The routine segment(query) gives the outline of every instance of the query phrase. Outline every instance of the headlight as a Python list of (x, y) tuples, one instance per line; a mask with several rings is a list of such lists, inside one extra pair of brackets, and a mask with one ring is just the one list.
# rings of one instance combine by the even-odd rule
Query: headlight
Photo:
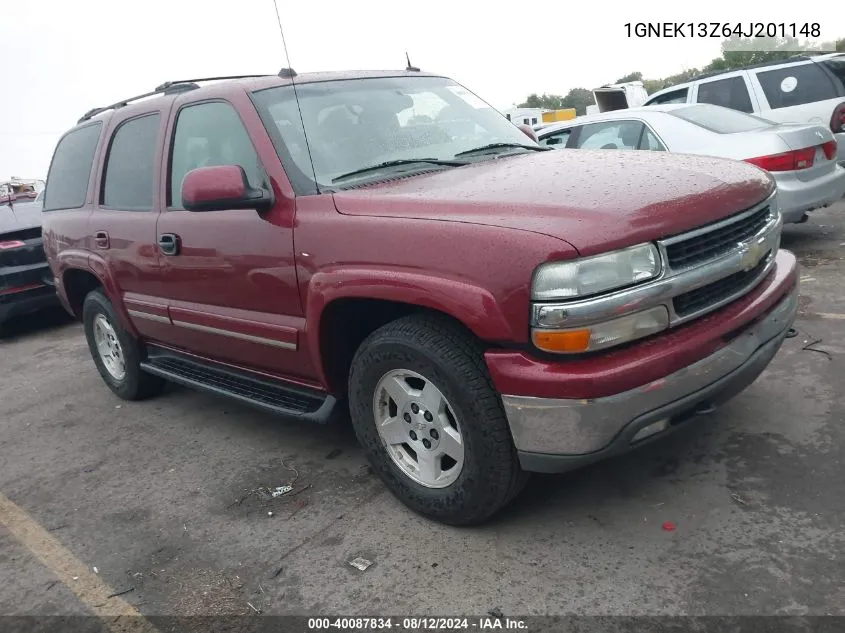
[(553, 300), (584, 297), (631, 285), (654, 278), (660, 273), (661, 265), (657, 248), (651, 244), (644, 244), (610, 253), (563, 262), (554, 262), (541, 265), (535, 273), (532, 288), (532, 299), (537, 300)]
[(537, 348), (551, 353), (581, 353), (599, 350), (631, 341), (650, 335), (668, 328), (669, 324), (668, 310), (663, 306), (653, 308), (611, 320), (575, 329), (558, 330), (536, 329), (532, 330), (532, 339)]

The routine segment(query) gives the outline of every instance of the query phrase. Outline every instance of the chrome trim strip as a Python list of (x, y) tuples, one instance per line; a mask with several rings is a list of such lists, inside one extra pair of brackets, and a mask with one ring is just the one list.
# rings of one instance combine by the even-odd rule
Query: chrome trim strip
[(273, 339), (246, 334), (193, 323), (184, 321), (172, 320), (173, 325), (204, 332), (257, 343), (289, 350), (296, 350), (298, 346), (294, 343), (290, 343)]
[[(667, 267), (664, 242), (658, 242), (664, 262), (664, 272), (654, 280), (616, 292), (578, 301), (532, 303), (531, 327), (545, 329), (575, 328), (619, 317), (637, 311), (663, 305), (670, 311), (670, 328), (690, 321), (727, 304), (750, 291), (771, 271), (780, 242), (783, 221), (779, 213), (774, 212), (771, 220), (747, 242), (760, 255), (755, 261), (746, 259), (750, 248), (742, 250), (738, 248), (718, 258), (676, 272)], [(734, 274), (750, 270), (769, 251), (769, 261), (761, 272), (741, 290), (698, 311), (679, 317), (671, 304), (674, 297), (718, 281)], [(766, 202), (725, 222), (709, 226), (707, 230), (713, 230), (759, 211), (762, 206), (773, 203), (771, 196)], [(551, 310), (560, 311), (565, 315), (554, 324), (542, 323), (541, 314)], [(698, 229), (693, 232), (674, 237), (669, 240), (682, 240), (701, 233), (702, 229)]]
[[(564, 455), (581, 455), (600, 450), (612, 442), (629, 423), (650, 414), (663, 418), (685, 411), (696, 404), (696, 395), (724, 378), (725, 382), (718, 390), (742, 389), (751, 383), (768, 364), (777, 351), (797, 314), (799, 291), (795, 288), (760, 320), (749, 327), (724, 347), (697, 362), (674, 373), (641, 386), (615, 395), (591, 399), (561, 399), (503, 395), (502, 400), (516, 448), (520, 451)], [(705, 391), (699, 400), (710, 396)]]
[(128, 309), (127, 312), (130, 316), (143, 319), (170, 324), (171, 322), (168, 317), (140, 311)]

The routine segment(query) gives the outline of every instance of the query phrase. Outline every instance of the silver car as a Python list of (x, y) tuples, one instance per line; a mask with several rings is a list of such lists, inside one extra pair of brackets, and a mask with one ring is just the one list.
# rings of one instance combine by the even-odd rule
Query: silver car
[(631, 149), (673, 152), (721, 157), (745, 161), (769, 171), (777, 182), (779, 206), (785, 222), (804, 222), (807, 218), (807, 212), (830, 205), (845, 196), (845, 170), (837, 164), (837, 141), (828, 127), (809, 124), (780, 124), (724, 107), (706, 104), (669, 104), (615, 111), (584, 117), (546, 127), (536, 132), (541, 144), (558, 148), (583, 149)]

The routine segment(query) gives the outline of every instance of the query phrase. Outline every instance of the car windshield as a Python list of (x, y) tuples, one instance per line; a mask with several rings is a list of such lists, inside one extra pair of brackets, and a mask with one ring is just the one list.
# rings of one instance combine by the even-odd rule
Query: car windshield
[[(296, 84), (296, 90), (301, 110), (300, 114), (291, 85), (254, 92), (255, 103), (295, 186), (313, 190), (315, 178), (318, 189), (332, 188), (332, 181), (355, 171), (395, 161), (405, 162), (401, 169), (443, 169), (449, 166), (426, 163), (408, 164), (412, 160), (454, 161), (460, 153), (498, 143), (490, 152), (520, 151), (518, 145), (537, 147), (536, 143), (492, 107), (462, 86), (446, 78), (424, 76), (404, 77), (370, 78)], [(362, 179), (376, 179), (384, 175), (377, 170), (362, 173), (348, 182), (355, 184)], [(461, 162), (489, 158), (489, 152), (479, 152), (457, 158)]]
[(772, 121), (727, 108), (708, 104), (701, 104), (665, 111), (669, 114), (687, 121), (710, 131), (721, 134), (739, 133), (762, 129), (777, 124)]

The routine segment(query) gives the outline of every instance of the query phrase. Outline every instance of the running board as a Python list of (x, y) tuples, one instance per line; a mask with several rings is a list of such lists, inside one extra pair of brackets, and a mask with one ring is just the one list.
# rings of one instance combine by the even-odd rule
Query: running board
[(277, 382), (257, 376), (248, 372), (205, 362), (180, 353), (150, 345), (147, 349), (147, 359), (140, 363), (141, 369), (149, 373), (183, 385), (227, 397), (270, 412), (320, 423), (327, 422), (336, 404), (336, 398), (323, 392)]

